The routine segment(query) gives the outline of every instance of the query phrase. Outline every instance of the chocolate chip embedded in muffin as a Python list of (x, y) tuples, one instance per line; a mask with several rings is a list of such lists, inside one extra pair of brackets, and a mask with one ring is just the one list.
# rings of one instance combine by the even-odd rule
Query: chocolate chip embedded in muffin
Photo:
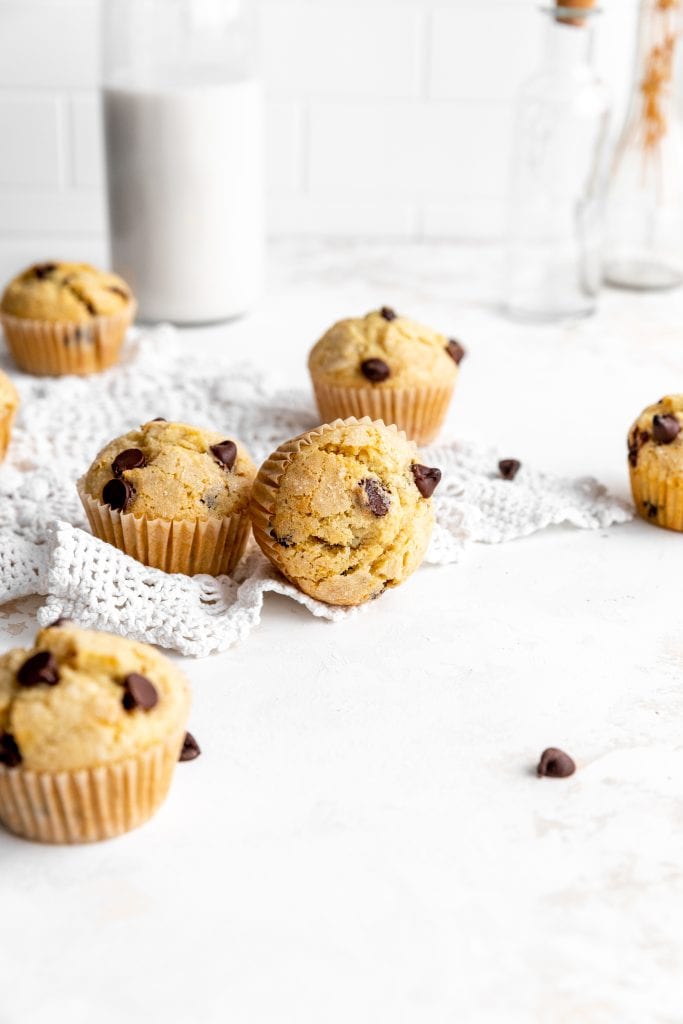
[(652, 436), (656, 444), (669, 444), (675, 440), (681, 430), (681, 426), (675, 415), (670, 414), (664, 415), (654, 415), (652, 425)]
[(384, 320), (390, 322), (397, 319), (397, 315), (395, 311), (390, 307), (385, 306), (380, 309), (380, 314)]
[(124, 511), (129, 507), (135, 495), (135, 490), (129, 482), (120, 478), (113, 478), (104, 487), (102, 493), (102, 499), (104, 503), (110, 506), (113, 510)]
[(514, 479), (521, 467), (521, 462), (516, 459), (504, 459), (499, 461), (498, 466), (500, 476), (505, 480), (510, 481)]
[(26, 687), (36, 686), (41, 684), (56, 685), (60, 679), (57, 662), (53, 654), (49, 651), (40, 651), (28, 659), (22, 664), (17, 673), (17, 680), (20, 685)]
[(383, 382), (389, 378), (391, 374), (390, 369), (386, 362), (378, 358), (370, 358), (361, 363), (361, 372), (366, 379), (373, 383), (379, 383)]
[(8, 768), (14, 768), (19, 766), (22, 762), (22, 756), (14, 736), (8, 732), (2, 732), (0, 735), (0, 763)]
[(111, 465), (112, 471), (116, 476), (120, 476), (124, 472), (133, 469), (142, 467), (146, 465), (146, 459), (144, 454), (139, 448), (129, 448), (119, 453), (113, 461)]
[(140, 710), (149, 711), (157, 705), (159, 697), (156, 688), (148, 678), (138, 673), (130, 673), (125, 678), (123, 684), (125, 692), (122, 701), (124, 707), (127, 711)]
[(430, 467), (420, 464), (412, 464), (411, 469), (415, 484), (422, 497), (426, 499), (430, 498), (434, 492), (440, 481), (442, 476), (441, 470), (435, 467)]
[(540, 777), (546, 777), (563, 778), (568, 777), (574, 773), (576, 769), (575, 763), (571, 757), (559, 748), (548, 748), (542, 752), (537, 768), (537, 775)]
[(628, 442), (628, 456), (629, 462), (632, 467), (636, 467), (640, 450), (650, 439), (650, 433), (635, 427), (629, 435)]
[(391, 505), (391, 500), (389, 492), (386, 489), (377, 479), (371, 478), (361, 480), (360, 485), (363, 491), (363, 495), (364, 503), (375, 516), (382, 517), (388, 513)]
[(45, 263), (36, 265), (33, 268), (33, 275), (39, 280), (43, 280), (49, 276), (53, 272), (57, 269), (57, 263)]
[(237, 456), (237, 446), (232, 440), (225, 440), (210, 447), (210, 451), (221, 464), (228, 470), (232, 470), (234, 466)]
[(458, 366), (466, 354), (466, 351), (462, 345), (455, 339), (449, 339), (446, 348), (447, 353)]

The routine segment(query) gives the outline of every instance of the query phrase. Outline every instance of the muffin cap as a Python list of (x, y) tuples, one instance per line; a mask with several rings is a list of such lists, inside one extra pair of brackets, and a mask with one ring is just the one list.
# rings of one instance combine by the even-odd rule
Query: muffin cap
[(433, 527), (434, 515), (431, 499), (422, 493), (418, 484), (420, 461), (415, 446), (396, 428), (366, 419), (341, 421), (320, 427), (282, 446), (261, 466), (252, 497), (252, 521), (256, 540), (273, 563), (305, 593), (332, 604), (357, 605), (406, 580), (422, 561)]
[(645, 409), (631, 427), (628, 437), (629, 459), (632, 468), (645, 472), (656, 471), (660, 476), (669, 475), (673, 478), (679, 477), (683, 488), (683, 429), (683, 394), (668, 395)]
[[(152, 421), (110, 442), (99, 453), (83, 479), (83, 489), (95, 500), (126, 512), (152, 519), (180, 519), (195, 520), (218, 519), (247, 510), (256, 469), (248, 454), (239, 442), (227, 435), (176, 422)], [(107, 489), (113, 480), (118, 481), (112, 489)]]
[(132, 296), (129, 287), (118, 275), (97, 270), (88, 264), (60, 262), (47, 262), (30, 267), (9, 283), (4, 292), (0, 305), (1, 312), (16, 317), (44, 321), (86, 323), (97, 317), (119, 314), (132, 304)]
[[(332, 326), (315, 345), (310, 354), (308, 364), (311, 375), (317, 380), (332, 385), (366, 389), (370, 383), (379, 388), (392, 388), (453, 382), (458, 374), (458, 365), (448, 352), (449, 338), (402, 316), (396, 316), (389, 310), (371, 312), (362, 318), (345, 319)], [(389, 369), (389, 375), (381, 380), (382, 373), (366, 375), (361, 368), (369, 360), (380, 360)]]
[[(39, 631), (33, 650), (14, 649), (0, 657), (0, 745), (6, 747), (8, 734), (21, 756), (21, 766), (27, 770), (55, 772), (76, 770), (109, 764), (135, 756), (155, 745), (177, 735), (180, 739), (189, 713), (190, 697), (188, 684), (180, 670), (152, 647), (109, 634), (81, 629), (68, 623)], [(145, 677), (156, 691), (157, 702), (152, 708), (134, 707), (129, 711), (124, 705), (125, 679), (133, 674)], [(56, 683), (38, 681), (32, 685), (21, 685), (17, 676), (27, 660), (40, 652), (51, 654), (50, 665), (42, 674), (47, 679), (59, 678)]]
[(19, 396), (13, 383), (9, 377), (4, 372), (0, 371), (0, 412), (4, 413), (17, 407), (19, 403)]

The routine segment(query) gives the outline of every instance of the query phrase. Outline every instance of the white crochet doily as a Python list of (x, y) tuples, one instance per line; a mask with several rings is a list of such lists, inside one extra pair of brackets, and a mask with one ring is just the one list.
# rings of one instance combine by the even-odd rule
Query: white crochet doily
[[(314, 601), (284, 581), (259, 552), (252, 548), (233, 578), (171, 576), (144, 566), (89, 534), (74, 484), (99, 448), (114, 436), (156, 416), (211, 426), (243, 441), (258, 463), (281, 443), (318, 423), (308, 392), (270, 392), (253, 369), (202, 365), (168, 356), (168, 326), (136, 337), (122, 365), (97, 377), (48, 379), (14, 375), (22, 402), (9, 455), (0, 468), (0, 604), (36, 593), (48, 597), (37, 618), (42, 625), (64, 615), (85, 626), (109, 630), (198, 657), (226, 649), (246, 636), (259, 621), (266, 591), (287, 595), (320, 617), (335, 620), (352, 613)], [(469, 542), (502, 542), (525, 536), (550, 525), (566, 523), (585, 528), (600, 528), (631, 519), (632, 510), (593, 479), (561, 479), (523, 466), (512, 484), (498, 478), (496, 453), (455, 441), (424, 449), (424, 462), (441, 467), (443, 478), (435, 497), (437, 523), (426, 561), (434, 565), (458, 561)]]

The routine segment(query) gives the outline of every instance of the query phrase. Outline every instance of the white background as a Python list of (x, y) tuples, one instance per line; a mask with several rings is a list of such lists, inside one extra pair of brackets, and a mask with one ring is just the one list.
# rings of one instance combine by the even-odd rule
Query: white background
[[(263, 66), (268, 89), (268, 200), (270, 233), (274, 235), (356, 236), (400, 239), (445, 238), (482, 240), (499, 237), (507, 167), (512, 105), (517, 83), (532, 70), (540, 51), (544, 19), (535, 0), (269, 0), (259, 3)], [(101, 144), (97, 95), (98, 49), (95, 0), (0, 0), (0, 273), (4, 278), (32, 259), (76, 257), (100, 262), (105, 258)], [(635, 29), (635, 0), (606, 0), (597, 33), (596, 61), (621, 111), (630, 79)]]

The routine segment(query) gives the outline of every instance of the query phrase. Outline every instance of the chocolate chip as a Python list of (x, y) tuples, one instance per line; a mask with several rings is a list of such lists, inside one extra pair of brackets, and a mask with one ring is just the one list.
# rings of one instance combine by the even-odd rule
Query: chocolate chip
[(456, 364), (459, 364), (466, 355), (466, 351), (462, 345), (455, 339), (449, 339), (446, 347), (446, 351)]
[(190, 732), (187, 732), (185, 736), (178, 760), (182, 762), (190, 761), (195, 759), (201, 754), (201, 750), (196, 740)]
[(385, 306), (380, 309), (380, 314), (386, 321), (390, 322), (396, 319), (397, 315), (395, 311), (390, 307)]
[(162, 417), (157, 417), (150, 421), (151, 422), (167, 422), (166, 418)]
[(111, 292), (117, 294), (127, 300), (129, 297), (129, 293), (125, 290), (117, 286), (109, 286), (108, 289)]
[(384, 517), (389, 511), (391, 501), (389, 492), (383, 486), (379, 481), (373, 478), (366, 478), (359, 482), (364, 491), (368, 507), (373, 514), (378, 517)]
[(664, 415), (655, 415), (653, 419), (652, 432), (654, 441), (659, 444), (669, 444), (677, 437), (681, 429), (681, 425), (673, 414), (666, 414)]
[(374, 383), (382, 382), (389, 378), (391, 372), (389, 367), (383, 360), (376, 358), (371, 358), (361, 362), (361, 373), (370, 381)]
[(45, 628), (59, 628), (73, 621), (66, 617), (59, 617)]
[(158, 704), (158, 695), (156, 689), (149, 679), (139, 673), (131, 673), (125, 677), (123, 684), (125, 691), (122, 702), (125, 709), (131, 711), (138, 709), (149, 711)]
[(102, 492), (102, 498), (105, 504), (107, 504), (114, 510), (125, 511), (131, 503), (135, 495), (135, 491), (131, 484), (120, 478), (114, 478), (105, 485)]
[(291, 535), (278, 536), (274, 530), (270, 530), (270, 535), (276, 542), (276, 543), (284, 548), (290, 548), (296, 545)]
[(650, 435), (648, 431), (642, 431), (636, 427), (628, 440), (628, 460), (632, 467), (636, 467), (640, 450), (650, 439)]
[(57, 264), (53, 263), (46, 263), (37, 265), (33, 268), (33, 272), (36, 278), (42, 280), (49, 276), (50, 273), (57, 269)]
[(119, 476), (125, 471), (138, 468), (143, 468), (146, 464), (146, 458), (144, 454), (140, 449), (134, 448), (130, 448), (119, 453), (111, 464), (111, 468), (115, 476)]
[(9, 768), (14, 768), (21, 764), (22, 760), (22, 755), (12, 733), (4, 732), (0, 734), (0, 763)]
[(576, 769), (575, 763), (569, 755), (557, 748), (547, 748), (542, 754), (537, 767), (537, 775), (540, 777), (546, 776), (547, 777), (564, 778), (573, 774)]
[(658, 511), (658, 506), (646, 501), (643, 503), (643, 507), (647, 514), (648, 518), (656, 518)]
[(498, 466), (501, 477), (505, 480), (513, 480), (521, 467), (521, 461), (514, 459), (504, 459), (499, 461)]
[(232, 440), (226, 440), (222, 442), (211, 446), (210, 451), (219, 462), (228, 470), (232, 470), (236, 460), (237, 454), (237, 446)]
[(422, 497), (426, 499), (432, 496), (441, 479), (442, 475), (441, 470), (437, 468), (428, 467), (420, 464), (413, 464), (411, 468), (415, 484)]
[(17, 671), (17, 680), (20, 685), (27, 687), (35, 686), (40, 684), (55, 685), (59, 682), (60, 677), (57, 662), (53, 654), (48, 651), (41, 651), (27, 659)]

